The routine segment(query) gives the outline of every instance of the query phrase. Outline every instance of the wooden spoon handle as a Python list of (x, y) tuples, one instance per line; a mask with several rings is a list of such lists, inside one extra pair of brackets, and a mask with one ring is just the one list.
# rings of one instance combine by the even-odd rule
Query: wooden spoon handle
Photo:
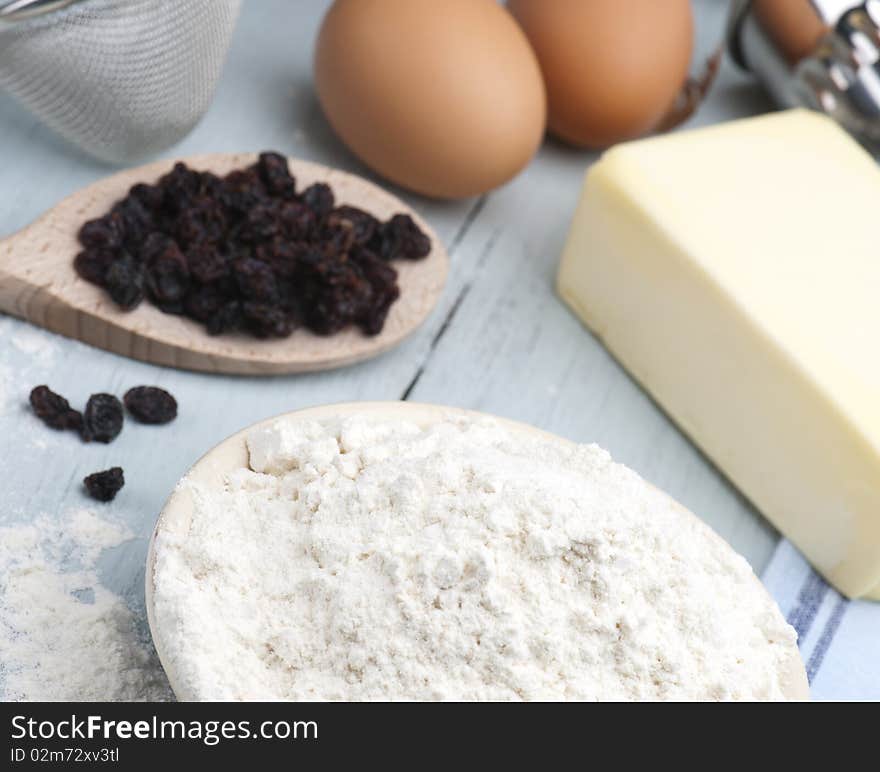
[(48, 316), (51, 297), (45, 281), (44, 272), (38, 269), (38, 256), (29, 252), (33, 245), (27, 237), (29, 228), (0, 241), (0, 311), (40, 324)]
[[(50, 212), (29, 226), (0, 241), (0, 312), (9, 314), (70, 337), (83, 339), (84, 314), (60, 297), (59, 290), (65, 279), (58, 275), (57, 255), (53, 255), (53, 243), (50, 236), (53, 223)], [(73, 272), (65, 272), (70, 282)], [(65, 255), (67, 261), (73, 257)]]

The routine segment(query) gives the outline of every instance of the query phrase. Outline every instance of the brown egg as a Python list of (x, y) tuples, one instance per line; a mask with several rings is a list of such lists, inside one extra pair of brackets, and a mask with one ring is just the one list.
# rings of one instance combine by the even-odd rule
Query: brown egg
[(536, 57), (520, 28), (504, 7), (492, 0), (337, 0), (327, 13), (318, 37), (315, 60), (315, 79), (319, 99), (330, 123), (344, 143), (368, 165), (397, 184), (431, 196), (453, 198), (480, 194), (509, 180), (528, 163), (541, 141), (545, 126), (546, 110), (544, 87)]
[(674, 102), (687, 76), (693, 45), (693, 22), (689, 0), (509, 0), (508, 6), (523, 28), (537, 54), (542, 69), (548, 96), (548, 122), (550, 130), (564, 140), (579, 146), (599, 148), (642, 135), (656, 127)]

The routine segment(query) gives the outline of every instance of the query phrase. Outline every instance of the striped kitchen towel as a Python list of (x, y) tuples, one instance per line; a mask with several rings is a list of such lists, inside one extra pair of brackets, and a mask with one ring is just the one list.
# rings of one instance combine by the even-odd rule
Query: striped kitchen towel
[(880, 700), (880, 602), (862, 601), (849, 601), (834, 590), (815, 572), (792, 544), (782, 539), (762, 577), (764, 583), (779, 605), (789, 622), (798, 631), (798, 643), (810, 683), (812, 699), (820, 700)]

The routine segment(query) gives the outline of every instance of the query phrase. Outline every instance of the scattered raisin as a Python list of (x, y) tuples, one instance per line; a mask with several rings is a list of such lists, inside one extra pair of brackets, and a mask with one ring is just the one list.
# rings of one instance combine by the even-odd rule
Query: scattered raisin
[(84, 478), (84, 486), (91, 497), (102, 502), (108, 502), (113, 500), (118, 492), (124, 485), (124, 475), (121, 467), (113, 467), (109, 469), (91, 474)]
[(258, 337), (285, 337), (302, 324), (321, 334), (331, 334), (354, 324), (370, 335), (380, 333), (390, 306), (399, 296), (396, 271), (385, 263), (398, 259), (417, 259), (430, 253), (431, 242), (409, 215), (398, 214), (383, 224), (374, 215), (351, 205), (337, 205), (331, 186), (314, 182), (298, 195), (284, 155), (263, 152), (255, 164), (220, 177), (209, 172), (198, 172), (179, 162), (155, 184), (138, 184), (104, 216), (85, 222), (78, 235), (83, 248), (73, 262), (80, 277), (104, 288), (121, 309), (134, 309), (145, 296), (164, 313), (185, 315), (202, 324), (211, 335), (242, 331)]
[(71, 429), (80, 432), (83, 425), (83, 416), (79, 411), (72, 409), (66, 399), (50, 390), (45, 384), (36, 387), (31, 391), (29, 399), (32, 408), (36, 416), (42, 420), (46, 425), (54, 429), (61, 430)]
[(140, 386), (129, 389), (123, 397), (125, 406), (135, 419), (142, 423), (151, 424), (164, 424), (173, 420), (177, 415), (177, 402), (171, 394), (161, 388), (149, 386)]
[(122, 403), (114, 396), (103, 392), (90, 396), (83, 414), (83, 425), (81, 433), (84, 440), (108, 443), (117, 437), (123, 427), (123, 410)]

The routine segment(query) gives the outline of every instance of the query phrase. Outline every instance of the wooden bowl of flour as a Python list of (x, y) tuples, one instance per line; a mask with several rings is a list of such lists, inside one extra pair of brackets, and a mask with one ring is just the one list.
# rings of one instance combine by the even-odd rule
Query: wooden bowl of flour
[[(177, 670), (183, 653), (192, 658), (199, 650), (197, 643), (180, 638), (177, 630), (163, 629), (162, 614), (157, 614), (157, 583), (161, 585), (159, 554), (170, 545), (186, 542), (195, 526), (195, 519), (205, 519), (200, 513), (199, 491), (223, 489), (229, 476), (248, 468), (250, 462), (247, 441), (249, 435), (285, 422), (331, 421), (338, 418), (362, 416), (372, 421), (387, 422), (405, 421), (423, 428), (434, 427), (445, 421), (460, 420), (480, 421), (488, 418), (512, 437), (522, 437), (523, 443), (538, 441), (548, 448), (556, 448), (569, 453), (576, 448), (574, 443), (527, 425), (474, 412), (446, 407), (398, 402), (382, 403), (354, 403), (317, 407), (298, 411), (264, 421), (234, 435), (213, 449), (192, 467), (173, 493), (159, 517), (149, 547), (146, 570), (146, 604), (151, 632), (160, 659), (177, 697), (182, 700), (218, 699), (217, 694), (205, 694)], [(655, 509), (671, 512), (687, 526), (686, 530), (733, 563), (742, 562), (711, 529), (682, 507), (633, 474), (636, 485), (641, 485), (648, 500), (655, 502)], [(775, 677), (782, 697), (794, 700), (809, 699), (809, 691), (804, 669), (795, 643), (786, 641), (776, 660), (778, 667)], [(749, 577), (742, 579), (762, 613), (778, 614), (775, 604), (752, 572), (744, 567)], [(263, 699), (266, 695), (243, 692), (219, 699)], [(199, 581), (210, 581), (210, 564), (197, 570)], [(239, 663), (228, 662), (228, 666), (234, 672)], [(229, 624), (248, 624), (243, 619)], [(199, 522), (198, 527), (203, 530), (207, 523)], [(778, 642), (768, 641), (768, 645), (783, 645)], [(222, 594), (223, 587), (213, 588)]]

